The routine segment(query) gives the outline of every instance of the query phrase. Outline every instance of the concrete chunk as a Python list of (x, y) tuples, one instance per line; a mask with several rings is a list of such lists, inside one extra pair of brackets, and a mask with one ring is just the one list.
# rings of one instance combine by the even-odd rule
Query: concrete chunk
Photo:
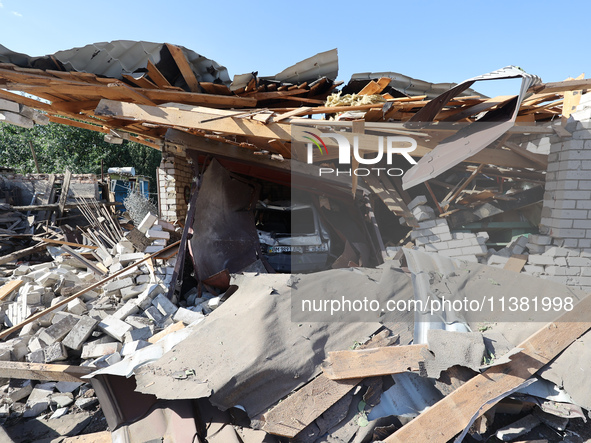
[(152, 284), (147, 286), (145, 290), (136, 298), (136, 303), (140, 309), (147, 309), (151, 304), (153, 299), (159, 294), (163, 294), (163, 289), (161, 285), (156, 284)]
[(100, 343), (96, 344), (92, 343), (85, 344), (83, 348), (81, 357), (84, 359), (92, 358), (96, 358), (116, 352), (120, 352), (122, 345), (118, 342), (114, 342), (112, 343)]
[(83, 301), (78, 298), (76, 298), (67, 304), (67, 311), (73, 314), (80, 315), (81, 315), (87, 312), (87, 309), (86, 305)]
[(78, 320), (71, 316), (65, 318), (50, 326), (44, 330), (39, 334), (39, 338), (44, 342), (50, 345), (62, 340), (71, 330), (74, 327)]
[(120, 293), (121, 295), (122, 300), (125, 301), (137, 295), (142, 293), (148, 287), (145, 285), (137, 285), (121, 289)]
[(144, 234), (151, 228), (158, 219), (156, 216), (148, 212), (142, 221), (138, 226), (137, 229)]
[(139, 308), (135, 302), (137, 300), (129, 300), (114, 313), (110, 316), (119, 320), (125, 320), (125, 318), (138, 312)]
[(32, 363), (45, 363), (45, 354), (44, 349), (40, 349), (33, 352), (29, 353), (26, 357), (27, 362)]
[(29, 396), (33, 390), (33, 386), (31, 380), (27, 380), (11, 379), (9, 386), (9, 398), (14, 402), (19, 401)]
[(38, 350), (42, 349), (48, 345), (42, 341), (37, 337), (34, 337), (29, 340), (28, 344), (28, 348), (30, 352), (34, 352)]
[(125, 319), (125, 322), (136, 328), (140, 329), (154, 324), (154, 321), (149, 318), (145, 317), (137, 316), (130, 316)]
[(154, 320), (152, 321), (160, 325), (163, 321), (164, 323), (165, 318), (158, 309), (154, 306), (151, 306), (145, 310), (144, 313), (148, 318), (149, 319)]
[(27, 409), (23, 415), (26, 418), (31, 417), (35, 417), (39, 415), (45, 411), (49, 406), (49, 397), (53, 392), (56, 383), (44, 383), (42, 384), (38, 384), (32, 391), (26, 403)]
[(82, 383), (76, 382), (68, 382), (63, 381), (56, 383), (56, 387), (60, 393), (68, 393), (72, 392), (80, 386), (82, 385)]
[(57, 342), (49, 346), (44, 349), (44, 357), (45, 363), (49, 363), (63, 360), (67, 359), (68, 355), (64, 345), (61, 342)]
[(124, 342), (127, 343), (139, 340), (146, 340), (150, 338), (154, 333), (153, 326), (148, 326), (138, 329), (134, 329), (126, 333), (124, 338)]
[(108, 293), (117, 291), (122, 289), (126, 287), (133, 286), (134, 284), (133, 279), (128, 277), (120, 280), (116, 280), (111, 282), (104, 286), (104, 289), (105, 293)]
[(68, 406), (74, 402), (73, 395), (70, 393), (56, 393), (54, 394), (53, 394), (49, 397), (51, 406), (52, 405), (56, 405), (61, 408), (61, 407), (65, 407)]
[(74, 327), (68, 334), (64, 339), (62, 343), (67, 347), (74, 350), (80, 350), (82, 346), (90, 336), (93, 331), (96, 327), (98, 325), (99, 321), (91, 317), (84, 317), (76, 323)]
[(146, 236), (149, 239), (164, 239), (169, 240), (170, 238), (170, 233), (167, 231), (160, 231), (152, 229), (151, 229), (147, 231)]
[(37, 279), (36, 278), (36, 283), (41, 286), (46, 287), (50, 286), (54, 284), (59, 280), (59, 276), (57, 273), (53, 272), (47, 272)]
[(427, 200), (426, 196), (422, 195), (418, 195), (420, 196), (415, 197), (408, 205), (409, 210), (413, 210), (414, 208), (418, 206), (427, 204)]
[(156, 307), (164, 317), (172, 315), (177, 311), (178, 307), (171, 302), (164, 294), (160, 294), (152, 300), (152, 305)]
[(137, 261), (143, 259), (145, 256), (145, 254), (141, 252), (137, 253), (133, 253), (121, 254), (119, 257), (119, 262), (124, 265), (128, 263)]
[(131, 330), (132, 326), (112, 316), (108, 316), (100, 322), (99, 321), (98, 327), (105, 333), (121, 342), (122, 342), (124, 337), (125, 333)]

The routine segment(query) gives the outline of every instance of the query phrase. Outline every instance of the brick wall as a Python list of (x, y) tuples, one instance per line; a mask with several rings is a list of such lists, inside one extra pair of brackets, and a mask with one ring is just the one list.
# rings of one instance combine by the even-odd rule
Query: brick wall
[(191, 187), (193, 176), (192, 166), (189, 162), (186, 157), (180, 157), (168, 152), (163, 152), (161, 164), (158, 170), (159, 192), (159, 203), (160, 215), (164, 220), (171, 221), (180, 220), (184, 221), (187, 213), (187, 204), (185, 200), (185, 186)]
[(591, 252), (591, 129), (591, 108), (583, 104), (580, 110), (572, 115), (567, 126), (568, 130), (572, 132), (572, 138), (562, 140), (551, 145), (549, 157), (549, 164), (546, 177), (546, 189), (540, 229), (540, 233), (553, 237), (555, 245), (584, 251)]

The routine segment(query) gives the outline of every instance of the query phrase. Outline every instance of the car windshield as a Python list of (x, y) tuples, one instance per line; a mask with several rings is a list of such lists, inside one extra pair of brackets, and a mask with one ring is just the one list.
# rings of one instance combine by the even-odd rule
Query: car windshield
[(262, 231), (277, 233), (277, 234), (298, 235), (313, 234), (316, 232), (313, 212), (311, 208), (301, 208), (289, 211), (289, 210), (284, 211), (267, 208), (257, 211), (257, 221), (256, 228)]

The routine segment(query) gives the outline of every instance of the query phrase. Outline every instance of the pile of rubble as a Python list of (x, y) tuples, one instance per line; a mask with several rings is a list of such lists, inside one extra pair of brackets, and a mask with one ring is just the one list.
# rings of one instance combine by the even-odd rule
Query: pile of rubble
[[(0, 344), (0, 361), (25, 361), (31, 364), (65, 364), (89, 368), (88, 372), (111, 365), (158, 341), (167, 335), (184, 327), (198, 324), (221, 303), (220, 297), (204, 291), (192, 290), (183, 301), (175, 304), (166, 297), (172, 280), (176, 258), (158, 259), (157, 253), (171, 248), (166, 243), (178, 235), (175, 226), (148, 213), (140, 224), (125, 235), (108, 251), (102, 242), (94, 247), (101, 259), (89, 268), (83, 254), (93, 250), (80, 245), (76, 250), (63, 246), (69, 252), (53, 250), (55, 257), (52, 261), (35, 264), (21, 264), (15, 267), (5, 266), (2, 272), (0, 291), (2, 302), (0, 309), (6, 331), (0, 332), (4, 338), (15, 328), (20, 328), (19, 335)], [(36, 417), (44, 414), (55, 419), (67, 413), (69, 408), (88, 409), (97, 405), (98, 401), (89, 385), (78, 382), (38, 383), (33, 380), (12, 380), (2, 388), (1, 417)], [(32, 365), (31, 369), (45, 367)]]
[[(419, 82), (396, 73), (357, 74), (338, 92), (336, 50), (307, 59), (270, 78), (248, 73), (230, 80), (225, 68), (184, 48), (164, 44), (112, 42), (37, 59), (0, 50), (0, 77), (12, 91), (34, 91), (42, 101), (0, 89), (0, 97), (46, 112), (51, 121), (102, 132), (109, 141), (133, 140), (162, 150), (158, 215), (133, 216), (133, 225), (115, 218), (98, 196), (71, 201), (87, 223), (58, 226), (68, 203), (69, 172), (62, 177), (59, 200), (54, 204), (53, 179), (42, 194), (47, 207), (30, 220), (5, 200), (0, 236), (17, 235), (39, 243), (0, 257), (0, 308), (6, 328), (0, 331), (0, 375), (6, 378), (0, 407), (9, 432), (20, 419), (53, 421), (100, 406), (114, 441), (154, 441), (260, 442), (557, 441), (583, 442), (590, 437), (591, 384), (586, 376), (591, 363), (588, 290), (591, 286), (591, 165), (591, 93), (591, 81), (580, 79), (547, 84), (513, 65), (451, 86)], [(476, 82), (521, 78), (520, 94), (487, 98), (469, 88)], [(384, 157), (384, 138), (395, 134), (413, 140), (412, 148), (395, 148), (396, 160)], [(90, 72), (66, 70), (74, 62)], [(117, 66), (105, 70), (116, 51)], [(69, 99), (53, 103), (55, 91)], [(40, 262), (39, 255), (47, 251), (53, 258)], [(47, 60), (61, 70), (43, 69)]]

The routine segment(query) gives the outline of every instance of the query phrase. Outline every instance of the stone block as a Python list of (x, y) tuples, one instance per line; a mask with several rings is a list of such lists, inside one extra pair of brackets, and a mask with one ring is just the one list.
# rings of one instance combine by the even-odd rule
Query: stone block
[(126, 287), (133, 286), (135, 285), (132, 278), (128, 277), (120, 280), (116, 280), (112, 281), (106, 285), (105, 284), (104, 289), (105, 293), (115, 292), (120, 290)]
[(50, 345), (44, 349), (45, 363), (51, 363), (57, 361), (61, 361), (67, 359), (68, 355), (65, 347), (62, 342), (57, 342), (52, 345)]
[(420, 195), (416, 197), (408, 204), (408, 208), (412, 211), (415, 207), (422, 205), (426, 205), (427, 204), (427, 200), (426, 196), (422, 195)]
[(76, 350), (80, 350), (82, 346), (90, 336), (98, 324), (98, 320), (91, 317), (87, 316), (78, 321), (62, 342), (65, 346), (71, 349)]
[(171, 302), (164, 294), (158, 294), (152, 301), (152, 305), (156, 307), (160, 312), (165, 317), (173, 315), (177, 311), (178, 307)]
[(122, 300), (124, 301), (128, 300), (137, 295), (140, 294), (147, 289), (147, 285), (138, 285), (140, 284), (121, 289), (120, 292)]
[(84, 314), (87, 312), (87, 308), (85, 303), (81, 300), (78, 297), (67, 304), (67, 311), (73, 314), (80, 315)]
[(83, 346), (81, 356), (83, 359), (96, 358), (116, 352), (120, 351), (122, 346), (120, 342), (104, 343), (96, 343), (88, 343)]
[(56, 323), (43, 330), (39, 335), (39, 338), (48, 345), (51, 345), (61, 340), (68, 334), (78, 321), (75, 317), (71, 316), (67, 316)]
[(538, 265), (554, 265), (555, 263), (553, 258), (548, 256), (542, 255), (530, 254), (528, 257), (528, 262), (529, 264)]
[(132, 326), (127, 323), (112, 316), (108, 316), (98, 323), (98, 327), (104, 332), (122, 343), (125, 333), (131, 330)]

